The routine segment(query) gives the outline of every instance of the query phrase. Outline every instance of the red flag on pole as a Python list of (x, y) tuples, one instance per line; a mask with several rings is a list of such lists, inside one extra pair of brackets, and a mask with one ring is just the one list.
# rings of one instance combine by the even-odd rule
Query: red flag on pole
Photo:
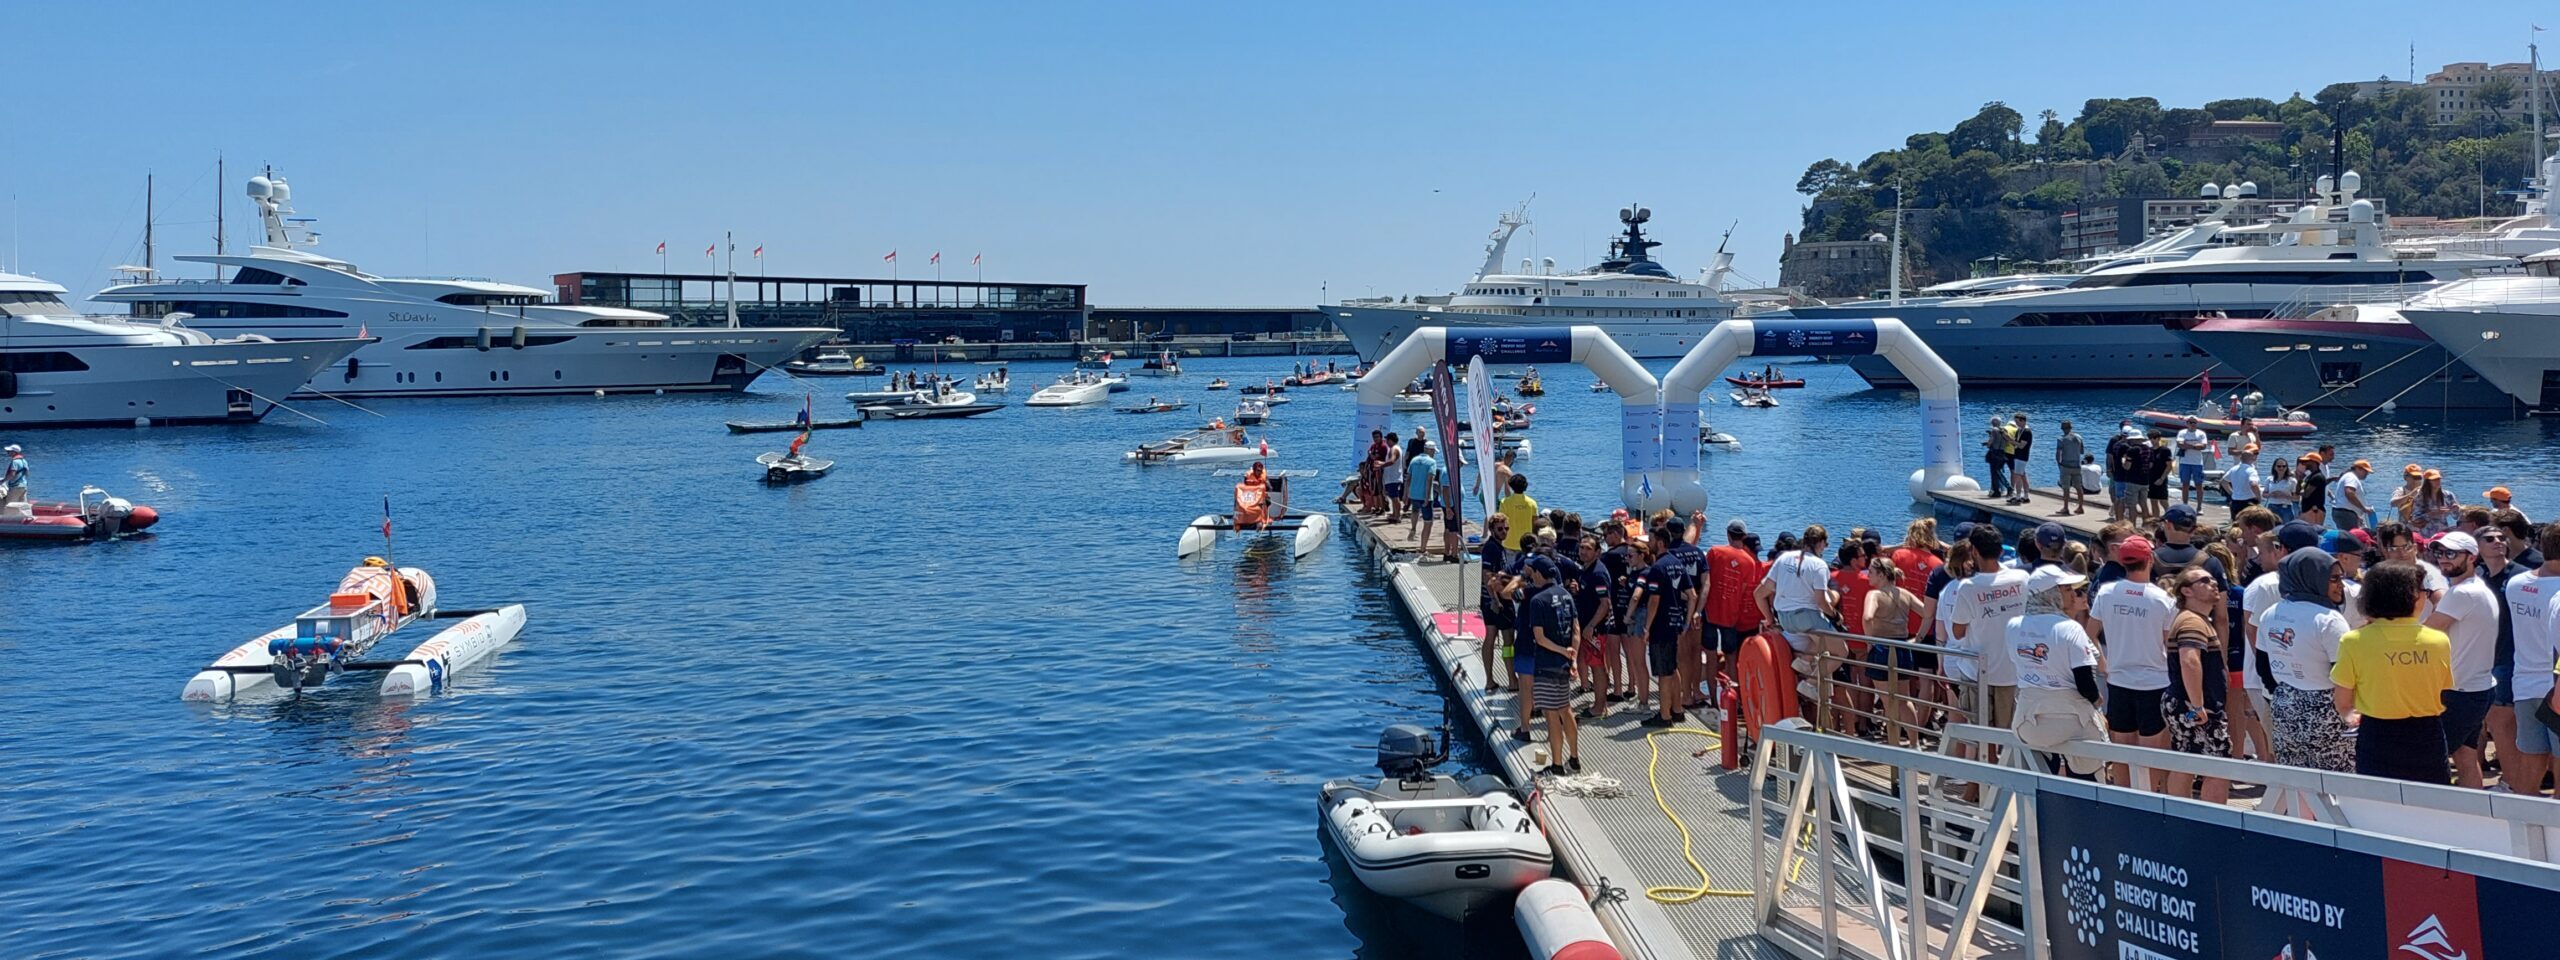
[(754, 248), (751, 256), (756, 259), (760, 259), (763, 248), (761, 245)]
[(2212, 396), (2212, 383), (2209, 371), (2202, 375), (2200, 390), (2200, 400), (2209, 401)]
[(973, 266), (981, 264), (983, 253), (974, 255), (972, 261)]
[(894, 262), (897, 258), (897, 251), (893, 250), (884, 255), (883, 260), (889, 262)]
[(706, 247), (706, 257), (716, 257), (716, 251), (717, 245), (714, 244)]
[(656, 253), (663, 254), (666, 252), (666, 242), (662, 241), (657, 245)]
[(936, 251), (929, 257), (929, 264), (933, 264), (938, 265), (940, 253)]

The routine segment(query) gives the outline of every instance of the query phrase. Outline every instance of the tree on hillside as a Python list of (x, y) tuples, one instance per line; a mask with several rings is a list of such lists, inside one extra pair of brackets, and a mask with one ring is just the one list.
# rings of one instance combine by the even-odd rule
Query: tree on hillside
[(2503, 77), (2494, 77), (2474, 89), (2472, 99), (2482, 110), (2492, 113), (2502, 113), (2514, 104), (2519, 94), (2516, 84), (2510, 79)]
[(1975, 116), (1957, 124), (1946, 138), (1949, 152), (1960, 155), (1972, 151), (1986, 151), (2001, 159), (2013, 158), (2017, 155), (2018, 140), (2024, 119), (2018, 112), (1998, 100), (1983, 105)]
[(2172, 137), (2184, 134), (2192, 128), (2203, 126), (2217, 118), (2205, 110), (2190, 108), (2174, 108), (2164, 112), (2159, 125), (2159, 134)]
[(2161, 127), (2162, 112), (2157, 99), (2148, 97), (2120, 99), (2092, 99), (2085, 102), (2081, 115), (2074, 123), (2096, 157), (2110, 157), (2122, 153), (2133, 136), (2157, 131)]
[(2120, 198), (2158, 198), (2171, 196), (2171, 179), (2159, 165), (2154, 163), (2124, 164), (2109, 172), (2103, 192), (2104, 196)]
[(1986, 206), (1998, 199), (1999, 182), (1997, 172), (2002, 163), (1999, 155), (1990, 151), (1977, 149), (1969, 151), (1953, 159), (1931, 191), (1937, 195), (1941, 205), (1964, 208)]
[(2047, 108), (2039, 113), (2040, 124), (2036, 136), (2036, 145), (2041, 156), (2049, 160), (2058, 158), (2062, 141), (2067, 131), (2066, 126), (2060, 122), (2057, 112)]
[(1826, 158), (1813, 163), (1800, 178), (1796, 185), (1797, 192), (1807, 195), (1819, 195), (1855, 183), (1855, 171), (1840, 161)]
[(2217, 120), (2279, 120), (2278, 105), (2272, 100), (2251, 97), (2219, 100), (2206, 102), (2201, 109)]

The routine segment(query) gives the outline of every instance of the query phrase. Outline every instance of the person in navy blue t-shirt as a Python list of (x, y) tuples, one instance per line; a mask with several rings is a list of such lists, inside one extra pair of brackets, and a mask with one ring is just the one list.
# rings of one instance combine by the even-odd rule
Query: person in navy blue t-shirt
[(1551, 761), (1544, 772), (1557, 775), (1581, 769), (1578, 753), (1578, 728), (1572, 713), (1573, 668), (1579, 620), (1573, 600), (1554, 561), (1547, 556), (1533, 556), (1523, 565), (1529, 590), (1533, 591), (1525, 602), (1521, 625), (1534, 652), (1534, 680), (1529, 689), (1535, 707), (1546, 718)]
[[(1647, 727), (1666, 727), (1674, 724), (1683, 699), (1675, 697), (1680, 670), (1679, 664), (1680, 638), (1686, 630), (1688, 612), (1695, 604), (1697, 587), (1688, 562), (1674, 550), (1666, 549), (1661, 558), (1641, 573), (1637, 591), (1645, 616), (1648, 667), (1656, 688), (1658, 714), (1641, 722)], [(1670, 544), (1684, 543), (1686, 523), (1676, 516), (1664, 523), (1663, 538)]]

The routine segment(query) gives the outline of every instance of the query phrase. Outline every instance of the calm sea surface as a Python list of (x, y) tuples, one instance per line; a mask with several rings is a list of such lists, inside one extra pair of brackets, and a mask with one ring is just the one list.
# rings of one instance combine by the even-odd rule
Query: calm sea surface
[[(789, 417), (801, 388), (772, 376), (746, 397), (378, 402), (379, 418), (325, 401), (297, 404), (329, 426), (278, 413), (264, 426), (22, 434), (46, 496), (93, 482), (164, 512), (156, 535), (117, 543), (0, 550), (0, 956), (840, 956), (916, 953), (963, 956), (1415, 957), (1518, 952), (1501, 929), (1460, 931), (1367, 895), (1327, 863), (1313, 813), (1318, 781), (1366, 772), (1379, 726), (1437, 720), (1443, 699), (1377, 580), (1343, 543), (1296, 562), (1229, 542), (1210, 561), (1177, 562), (1172, 546), (1188, 517), (1221, 509), (1229, 482), (1199, 469), (1130, 467), (1119, 453), (1200, 418), (1013, 408), (977, 420), (890, 424), (819, 434), (813, 451), (839, 460), (835, 475), (787, 490), (763, 487), (750, 460), (788, 437), (728, 435), (722, 420)], [(525, 637), (433, 699), (387, 701), (362, 682), (209, 708), (176, 699), (187, 676), (225, 650), (315, 604), (360, 557), (376, 552), (383, 495), (393, 497), (399, 563), (430, 569), (449, 608), (527, 602)], [(1705, 455), (1714, 517), (1745, 516), (1757, 528), (1902, 524), (1918, 414), (1907, 395), (1867, 391), (1844, 366), (1790, 365), (1813, 382), (1774, 410), (1708, 409), (1744, 449)], [(2560, 462), (2547, 424), (2375, 420), (2328, 431), (2350, 456), (2443, 466), (2464, 496), (2506, 482), (2529, 512), (2560, 516)], [(1525, 472), (1543, 502), (1606, 512), (1616, 491), (1616, 403), (1578, 369), (1552, 369)], [(1347, 457), (1350, 393), (1298, 391), (1267, 431), (1283, 466), (1338, 468)], [(2145, 391), (2048, 398), (1987, 391), (1967, 395), (1966, 422), (2025, 408), (2046, 438), (2065, 415), (2110, 427)], [(1244, 384), (1288, 371), (1278, 359), (1198, 361), (1183, 380), (1139, 384), (1115, 405), (1159, 394), (1231, 409), (1235, 396), (1200, 389), (1213, 374)], [(1015, 404), (1064, 365), (1018, 364)], [(820, 415), (845, 411), (840, 380), (814, 382)]]

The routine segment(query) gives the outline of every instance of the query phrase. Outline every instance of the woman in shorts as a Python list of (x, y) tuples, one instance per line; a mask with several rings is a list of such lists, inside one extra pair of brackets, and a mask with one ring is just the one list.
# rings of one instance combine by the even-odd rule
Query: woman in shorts
[[(2178, 611), (2170, 630), (2173, 672), (2169, 687), (2162, 694), (2162, 706), (2170, 729), (2172, 750), (2201, 756), (2228, 757), (2230, 752), (2226, 707), (2227, 681), (2224, 644), (2215, 626), (2215, 612), (2225, 601), (2225, 592), (2209, 571), (2196, 566), (2181, 573), (2171, 592)], [(2174, 796), (2195, 796), (2197, 775), (2170, 772), (2165, 791)], [(2208, 803), (2226, 802), (2231, 784), (2223, 778), (2204, 777), (2201, 796)]]
[[(1922, 599), (1901, 585), (1902, 571), (1890, 556), (1874, 556), (1863, 573), (1869, 585), (1861, 612), (1867, 635), (1881, 639), (1909, 641), (1913, 634), (1913, 624), (1926, 604)], [(1880, 713), (1889, 718), (1887, 734), (1893, 744), (1917, 748), (1920, 718), (1914, 699), (1917, 684), (1907, 679), (1885, 686), (1894, 673), (1885, 668), (1889, 656), (1906, 676), (1915, 666), (1916, 651), (1874, 643), (1865, 655), (1869, 685), (1877, 688), (1884, 700)]]

